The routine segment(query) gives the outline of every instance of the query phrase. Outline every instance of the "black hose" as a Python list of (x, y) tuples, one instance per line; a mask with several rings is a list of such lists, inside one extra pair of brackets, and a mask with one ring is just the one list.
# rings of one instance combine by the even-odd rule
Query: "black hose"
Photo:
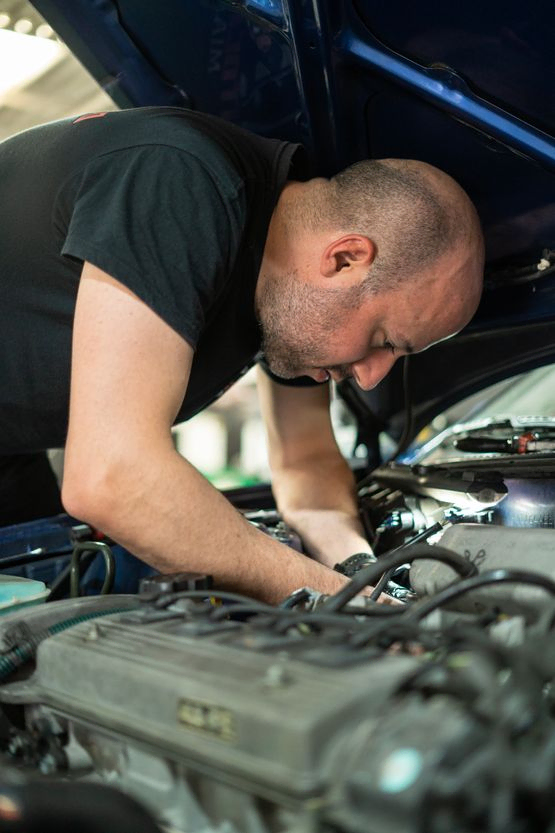
[(370, 600), (377, 601), (389, 582), (393, 576), (397, 568), (391, 568), (383, 573), (374, 588), (374, 589), (370, 595)]
[(270, 605), (262, 606), (262, 603), (251, 603), (249, 604), (242, 604), (224, 605), (213, 607), (208, 611), (210, 621), (220, 621), (229, 617), (239, 615), (245, 618), (252, 616), (267, 616), (275, 617), (276, 615), (283, 616), (281, 615), (290, 616), (296, 612), (291, 609), (277, 608)]
[[(390, 555), (394, 553), (400, 552), (416, 544), (426, 540), (432, 535), (444, 529), (440, 523), (436, 523), (418, 533), (399, 547), (393, 549), (383, 555)], [(370, 596), (372, 600), (376, 601), (379, 597), (392, 577), (396, 568), (391, 568), (383, 574), (376, 585)], [(383, 556), (379, 556), (378, 561), (379, 564)]]
[(329, 598), (322, 606), (321, 611), (328, 613), (338, 611), (357, 594), (367, 586), (373, 584), (386, 571), (412, 561), (422, 559), (438, 560), (453, 568), (458, 574), (465, 578), (477, 574), (477, 567), (458, 553), (441, 546), (432, 546), (424, 544), (417, 544), (380, 557), (379, 561), (359, 571), (348, 584), (337, 593)]
[(419, 621), (438, 608), (448, 603), (454, 599), (466, 593), (481, 587), (497, 583), (520, 583), (538, 586), (555, 595), (555, 582), (545, 576), (526, 571), (499, 569), (494, 569), (465, 579), (450, 585), (430, 598), (416, 604), (403, 614), (403, 621)]

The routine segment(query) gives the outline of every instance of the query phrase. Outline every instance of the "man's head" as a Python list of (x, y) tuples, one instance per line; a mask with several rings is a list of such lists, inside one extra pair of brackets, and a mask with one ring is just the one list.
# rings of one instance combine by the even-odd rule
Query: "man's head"
[(315, 179), (305, 183), (288, 183), (273, 214), (256, 292), (256, 306), (263, 333), (263, 348), (271, 370), (286, 378), (307, 374), (322, 382), (330, 375), (337, 379), (351, 376), (366, 390), (382, 379), (400, 355), (421, 350), (459, 331), (471, 319), (480, 298), (483, 264), (483, 242), (476, 211), (463, 190), (448, 175), (425, 163), (403, 159), (359, 162), (329, 180)]

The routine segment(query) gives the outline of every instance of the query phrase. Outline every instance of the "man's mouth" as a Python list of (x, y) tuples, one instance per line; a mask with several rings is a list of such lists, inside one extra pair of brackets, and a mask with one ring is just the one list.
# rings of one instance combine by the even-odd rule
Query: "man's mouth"
[(309, 375), (316, 381), (321, 383), (328, 381), (331, 377), (330, 373), (327, 369), (323, 368), (315, 368)]
[(341, 382), (348, 379), (353, 378), (353, 374), (351, 373), (348, 365), (340, 365), (329, 368), (324, 367), (322, 368), (315, 368), (310, 374), (316, 381), (321, 382), (329, 381), (331, 378), (336, 382)]

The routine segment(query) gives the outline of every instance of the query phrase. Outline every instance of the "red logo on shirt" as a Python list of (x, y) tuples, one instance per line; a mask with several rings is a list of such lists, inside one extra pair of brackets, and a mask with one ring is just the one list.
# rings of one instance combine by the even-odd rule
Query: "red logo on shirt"
[(73, 125), (86, 120), (99, 118), (103, 117), (108, 113), (104, 112), (100, 112), (96, 113), (83, 115), (75, 119), (72, 123)]

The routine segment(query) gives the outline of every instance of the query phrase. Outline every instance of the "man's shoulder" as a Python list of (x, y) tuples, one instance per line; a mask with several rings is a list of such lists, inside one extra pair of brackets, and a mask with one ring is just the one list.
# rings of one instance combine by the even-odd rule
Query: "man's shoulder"
[[(148, 146), (160, 146), (172, 148), (194, 154), (208, 155), (215, 150), (211, 135), (210, 125), (214, 122), (211, 117), (181, 108), (169, 107), (143, 107), (95, 114), (86, 114), (71, 121), (75, 137), (96, 146), (99, 153)], [(218, 127), (220, 131), (225, 132), (225, 122)]]
[(248, 148), (251, 152), (255, 149), (262, 153), (271, 153), (287, 143), (281, 140), (264, 138), (216, 116), (183, 108), (158, 106), (160, 107), (141, 107), (96, 114), (85, 114), (72, 120), (72, 126), (84, 128), (82, 132), (101, 135), (105, 134), (118, 143), (128, 142), (130, 146), (142, 144), (161, 144), (187, 150), (198, 147), (220, 146), (224, 150), (232, 146)]
[(143, 107), (111, 112), (104, 114), (90, 114), (79, 117), (72, 122), (72, 130), (76, 131), (75, 138), (89, 145), (90, 154), (96, 157), (120, 151), (152, 147), (164, 148), (187, 156), (192, 160), (196, 160), (205, 169), (211, 169), (221, 177), (234, 179), (238, 177), (244, 181), (255, 179), (273, 181), (276, 166), (289, 143), (281, 140), (264, 138), (210, 114), (174, 107)]

